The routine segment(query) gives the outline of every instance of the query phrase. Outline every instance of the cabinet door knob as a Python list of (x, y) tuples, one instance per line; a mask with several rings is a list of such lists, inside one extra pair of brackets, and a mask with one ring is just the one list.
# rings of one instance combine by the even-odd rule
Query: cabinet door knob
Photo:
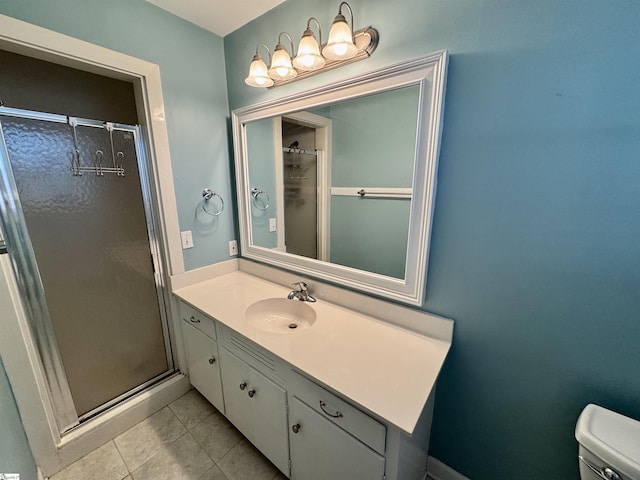
[(244, 382), (239, 385), (240, 390), (245, 390), (247, 386), (247, 384), (248, 383)]
[(295, 424), (291, 427), (294, 434), (295, 432), (296, 434), (300, 431), (301, 427), (300, 424)]
[(212, 357), (208, 360), (209, 364), (213, 365), (216, 361), (216, 358), (214, 357)]
[(256, 391), (255, 389), (251, 389), (248, 393), (249, 398), (250, 397), (254, 397), (255, 393), (256, 395)]
[(194, 318), (196, 317), (192, 315), (190, 318), (190, 322), (193, 323), (200, 323), (200, 319)]

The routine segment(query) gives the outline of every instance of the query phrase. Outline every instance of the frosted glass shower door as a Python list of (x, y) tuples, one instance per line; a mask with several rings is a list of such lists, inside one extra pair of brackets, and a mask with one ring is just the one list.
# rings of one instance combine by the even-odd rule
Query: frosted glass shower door
[(284, 202), (285, 236), (286, 251), (293, 254), (318, 259), (318, 241), (317, 237), (318, 225), (317, 155), (305, 153), (294, 153), (286, 152), (284, 156)]
[(140, 176), (136, 147), (135, 131), (115, 128), (110, 139), (109, 130), (100, 126), (76, 126), (80, 165), (100, 165), (110, 168), (115, 155), (124, 169), (124, 176), (93, 171), (74, 172), (72, 168), (75, 149), (73, 131), (69, 124), (25, 118), (1, 118), (5, 144), (24, 220), (22, 241), (31, 243), (45, 297), (48, 314), (78, 417), (91, 415), (110, 402), (137, 388), (172, 372), (173, 366), (167, 333), (162, 290), (157, 284), (152, 253), (155, 249), (149, 207), (145, 205), (144, 175)]

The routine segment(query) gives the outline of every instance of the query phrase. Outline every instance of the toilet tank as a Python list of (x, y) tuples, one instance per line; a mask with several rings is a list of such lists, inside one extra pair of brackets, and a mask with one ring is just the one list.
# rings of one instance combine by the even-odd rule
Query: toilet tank
[(591, 404), (586, 406), (578, 420), (576, 427), (575, 436), (579, 444), (579, 458), (581, 480), (640, 480), (640, 422), (624, 416), (596, 405)]

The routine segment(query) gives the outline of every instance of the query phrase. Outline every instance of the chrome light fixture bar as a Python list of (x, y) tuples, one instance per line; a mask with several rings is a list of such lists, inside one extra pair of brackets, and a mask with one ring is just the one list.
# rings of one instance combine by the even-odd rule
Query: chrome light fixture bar
[[(299, 43), (297, 56), (294, 50), (293, 40), (287, 32), (280, 32), (277, 44), (272, 55), (266, 45), (262, 43), (258, 45), (250, 66), (249, 76), (244, 80), (247, 85), (258, 87), (275, 87), (298, 80), (369, 57), (377, 47), (379, 38), (378, 30), (370, 26), (354, 32), (353, 22), (353, 10), (347, 2), (342, 2), (339, 7), (339, 11), (332, 24), (326, 44), (322, 44), (322, 33), (320, 24), (315, 17), (309, 18), (304, 32)], [(261, 45), (265, 47), (269, 53), (269, 68), (259, 54), (258, 49)], [(291, 48), (290, 54), (282, 43), (282, 35), (288, 37)], [(348, 11), (351, 21), (349, 25), (342, 12), (343, 7)], [(311, 29), (312, 21), (317, 26), (319, 41)]]

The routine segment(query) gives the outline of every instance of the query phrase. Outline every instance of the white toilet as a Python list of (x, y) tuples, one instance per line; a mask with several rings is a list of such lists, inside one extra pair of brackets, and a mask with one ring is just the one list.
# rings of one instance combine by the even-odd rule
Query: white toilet
[(575, 437), (579, 443), (579, 460), (581, 480), (640, 480), (640, 422), (593, 404), (589, 404), (585, 407), (578, 420), (575, 433)]

